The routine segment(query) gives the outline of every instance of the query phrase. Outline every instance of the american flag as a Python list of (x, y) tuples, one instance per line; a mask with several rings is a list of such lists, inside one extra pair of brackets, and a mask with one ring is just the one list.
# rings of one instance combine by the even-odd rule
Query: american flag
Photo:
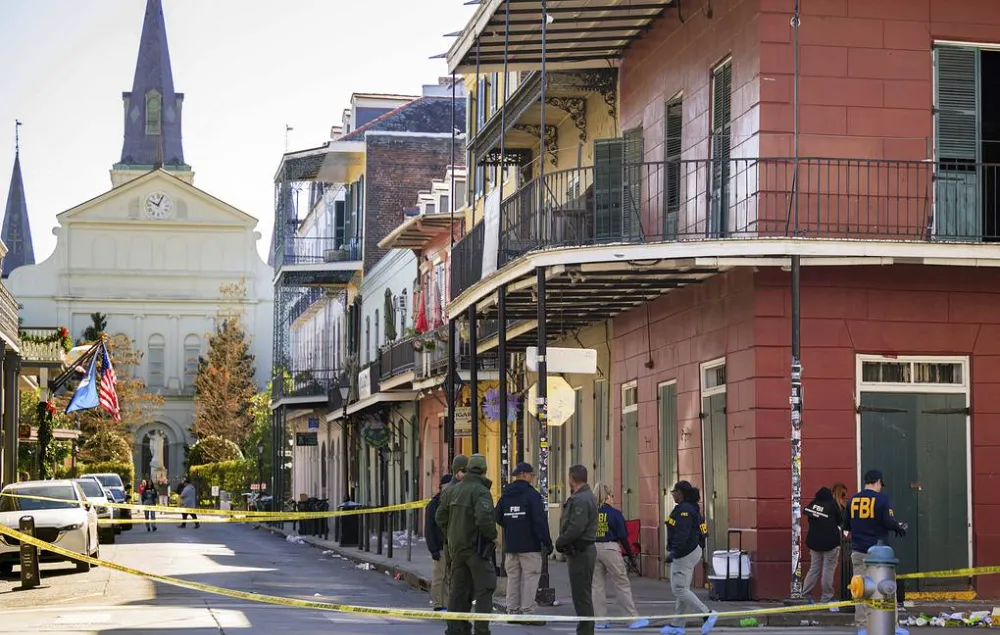
[(101, 352), (102, 357), (100, 362), (102, 367), (98, 391), (100, 407), (112, 415), (117, 422), (121, 420), (119, 403), (115, 387), (117, 379), (106, 347), (102, 345)]

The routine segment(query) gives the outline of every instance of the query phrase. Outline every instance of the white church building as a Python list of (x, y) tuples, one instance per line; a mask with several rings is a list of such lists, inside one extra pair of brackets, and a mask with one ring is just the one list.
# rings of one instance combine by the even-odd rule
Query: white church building
[[(204, 353), (221, 302), (220, 286), (244, 280), (248, 291), (242, 306), (261, 389), (266, 385), (271, 371), (273, 308), (272, 269), (258, 255), (257, 219), (194, 187), (194, 173), (183, 158), (181, 118), (184, 95), (174, 90), (161, 0), (148, 0), (132, 91), (124, 94), (124, 140), (121, 160), (111, 168), (111, 190), (59, 214), (55, 252), (45, 261), (34, 265), (33, 254), (8, 259), (13, 263), (25, 263), (9, 272), (6, 284), (22, 305), (21, 316), (25, 325), (66, 326), (77, 339), (92, 322), (91, 313), (106, 313), (108, 334), (129, 336), (135, 349), (145, 353), (136, 372), (166, 400), (154, 419), (134, 429), (134, 457), (137, 479), (150, 475), (151, 433), (164, 436), (163, 459), (172, 485), (184, 477), (184, 445), (193, 443), (194, 385), (198, 356)], [(18, 229), (19, 247), (30, 251), (30, 231), (25, 218)]]

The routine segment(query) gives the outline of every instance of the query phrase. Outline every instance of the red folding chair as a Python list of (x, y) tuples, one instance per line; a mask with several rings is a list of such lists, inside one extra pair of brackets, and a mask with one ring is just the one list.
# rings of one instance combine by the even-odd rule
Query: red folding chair
[(640, 535), (641, 521), (637, 519), (625, 521), (628, 538), (628, 544), (632, 554), (628, 554), (623, 545), (622, 553), (627, 569), (627, 573), (641, 576), (641, 550)]

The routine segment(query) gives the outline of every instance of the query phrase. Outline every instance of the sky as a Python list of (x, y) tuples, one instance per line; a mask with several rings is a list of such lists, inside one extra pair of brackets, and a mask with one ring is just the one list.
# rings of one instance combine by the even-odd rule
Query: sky
[[(476, 7), (452, 0), (163, 0), (175, 89), (185, 94), (183, 124), (185, 161), (194, 169), (196, 186), (259, 219), (259, 252), (265, 257), (273, 224), (273, 177), (286, 145), (286, 124), (294, 129), (288, 133), (288, 150), (309, 148), (325, 143), (354, 91), (419, 95), (422, 84), (432, 84), (448, 73), (444, 59), (428, 59), (447, 50), (454, 40), (443, 35), (462, 29)], [(122, 93), (131, 89), (146, 0), (0, 0), (0, 214), (4, 208), (13, 164), (15, 119), (21, 121), (21, 159), (36, 260), (48, 258), (55, 246), (56, 215), (111, 189), (109, 169), (120, 158), (123, 135)]]

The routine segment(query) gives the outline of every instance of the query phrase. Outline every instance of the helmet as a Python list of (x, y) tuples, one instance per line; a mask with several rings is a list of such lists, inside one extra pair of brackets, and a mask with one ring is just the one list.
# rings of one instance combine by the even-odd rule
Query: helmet
[(478, 474), (484, 474), (487, 470), (487, 462), (485, 457), (481, 454), (474, 454), (469, 458), (468, 467), (468, 471)]

